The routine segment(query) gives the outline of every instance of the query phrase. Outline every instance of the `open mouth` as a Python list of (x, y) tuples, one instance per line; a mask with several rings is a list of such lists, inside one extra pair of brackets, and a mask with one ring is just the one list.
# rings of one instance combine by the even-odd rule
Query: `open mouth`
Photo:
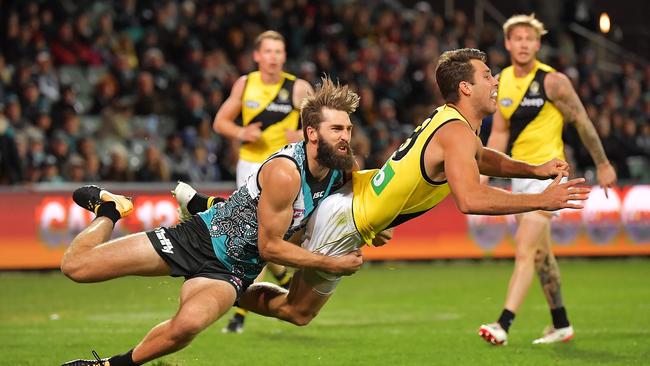
[(496, 102), (497, 96), (497, 90), (494, 90), (490, 95), (490, 99), (491, 99)]

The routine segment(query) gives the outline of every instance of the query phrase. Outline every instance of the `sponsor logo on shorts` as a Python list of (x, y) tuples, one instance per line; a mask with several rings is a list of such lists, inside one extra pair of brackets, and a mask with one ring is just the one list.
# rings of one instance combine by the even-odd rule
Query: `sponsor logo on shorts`
[(233, 276), (229, 276), (229, 282), (235, 287), (238, 292), (241, 291), (241, 290), (243, 286), (243, 282), (240, 278)]
[(174, 254), (173, 250), (173, 246), (169, 238), (167, 238), (166, 234), (163, 228), (159, 228), (154, 231), (156, 235), (162, 246), (162, 251), (169, 254)]

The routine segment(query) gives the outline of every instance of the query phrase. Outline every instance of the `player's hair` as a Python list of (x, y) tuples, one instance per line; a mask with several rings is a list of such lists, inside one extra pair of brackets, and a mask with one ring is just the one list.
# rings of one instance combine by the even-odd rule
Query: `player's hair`
[(509, 39), (510, 33), (512, 29), (516, 26), (524, 25), (533, 28), (536, 32), (539, 40), (543, 34), (544, 36), (547, 32), (543, 23), (536, 18), (534, 13), (528, 15), (524, 14), (520, 14), (511, 16), (503, 25), (503, 29), (504, 33), (506, 39)]
[(268, 39), (281, 41), (286, 44), (285, 39), (279, 32), (271, 30), (267, 30), (259, 35), (256, 39), (254, 44), (254, 48), (255, 50), (259, 50), (261, 46), (263, 40)]
[(470, 61), (474, 59), (486, 62), (486, 54), (478, 49), (468, 48), (463, 48), (444, 52), (440, 57), (438, 63), (435, 73), (437, 83), (444, 100), (448, 103), (455, 103), (459, 101), (460, 97), (458, 89), (460, 82), (464, 81), (474, 83), (474, 69)]
[(346, 85), (341, 86), (337, 81), (336, 85), (327, 75), (321, 78), (322, 82), (313, 93), (304, 98), (301, 104), (300, 111), (304, 137), (307, 141), (307, 135), (306, 128), (310, 126), (317, 129), (319, 124), (323, 121), (322, 109), (326, 108), (340, 111), (344, 111), (350, 114), (356, 110), (359, 104), (359, 96)]

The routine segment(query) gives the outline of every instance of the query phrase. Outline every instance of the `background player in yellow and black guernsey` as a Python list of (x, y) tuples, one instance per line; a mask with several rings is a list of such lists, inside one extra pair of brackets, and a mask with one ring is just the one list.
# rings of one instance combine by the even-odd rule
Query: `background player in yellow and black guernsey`
[[(540, 165), (533, 165), (511, 159), (501, 153), (483, 147), (477, 135), (482, 119), (495, 111), (497, 83), (485, 63), (485, 53), (474, 49), (462, 49), (444, 53), (440, 59), (435, 78), (448, 104), (439, 107), (424, 121), (379, 170), (360, 171), (352, 173), (352, 181), (320, 203), (310, 218), (301, 246), (313, 252), (336, 257), (352, 252), (366, 244), (382, 245), (392, 236), (390, 229), (430, 210), (451, 193), (463, 213), (502, 214), (522, 212), (540, 209), (553, 210), (566, 207), (581, 208), (582, 204), (570, 203), (569, 200), (585, 200), (590, 189), (573, 187), (584, 180), (576, 179), (564, 184), (558, 183), (567, 173), (568, 165), (557, 158)], [(260, 314), (275, 317), (299, 324), (305, 324), (315, 316), (330, 297), (341, 277), (324, 272), (297, 273), (293, 279), (311, 285), (304, 288), (292, 285), (288, 293), (271, 284), (259, 283), (252, 285), (240, 299), (241, 306)], [(556, 176), (555, 183), (542, 193), (518, 195), (479, 184), (479, 172), (493, 176), (524, 177), (543, 179)], [(295, 314), (302, 314), (298, 320), (294, 318)]]
[[(543, 24), (532, 15), (516, 15), (507, 20), (503, 27), (505, 36), (505, 45), (510, 54), (512, 65), (504, 69), (499, 76), (498, 109), (494, 115), (492, 131), (487, 146), (500, 151), (509, 150), (513, 158), (535, 164), (554, 158), (564, 159), (564, 147), (562, 139), (563, 122), (569, 122), (574, 124), (583, 143), (596, 164), (598, 183), (606, 189), (616, 182), (616, 174), (604, 151), (597, 133), (567, 76), (538, 61), (536, 55), (541, 45), (541, 36), (546, 33)], [(518, 215), (518, 227), (515, 237), (516, 251), (515, 266), (509, 285), (503, 311), (496, 323), (482, 325), (479, 330), (481, 337), (494, 344), (506, 344), (508, 330), (529, 289), (535, 271), (537, 271), (552, 315), (553, 327), (547, 328), (543, 337), (535, 340), (535, 344), (567, 341), (573, 337), (573, 329), (568, 320), (560, 290), (560, 277), (557, 262), (551, 250), (550, 228), (552, 213), (538, 211)], [(536, 193), (544, 190), (551, 181), (543, 181), (524, 179), (512, 179), (513, 192)]]
[[(282, 70), (286, 60), (285, 41), (281, 34), (274, 31), (267, 31), (260, 34), (255, 41), (253, 56), (258, 66), (258, 70), (242, 76), (235, 82), (227, 99), (220, 108), (214, 120), (214, 131), (240, 144), (236, 176), (237, 187), (241, 187), (251, 173), (255, 172), (266, 159), (285, 145), (302, 139), (302, 132), (299, 119), (300, 102), (313, 90), (309, 83)], [(280, 285), (289, 286), (290, 276), (285, 267), (269, 263), (268, 267)], [(224, 331), (241, 333), (246, 312), (238, 308), (235, 315)]]

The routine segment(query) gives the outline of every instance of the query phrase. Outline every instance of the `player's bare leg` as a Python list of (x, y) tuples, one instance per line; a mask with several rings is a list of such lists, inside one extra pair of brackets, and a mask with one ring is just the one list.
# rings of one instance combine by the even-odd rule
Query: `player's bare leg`
[(327, 286), (329, 281), (319, 278), (314, 272), (300, 270), (295, 272), (288, 291), (274, 284), (261, 282), (251, 285), (239, 300), (240, 306), (258, 314), (284, 320), (300, 326), (307, 325), (318, 313), (331, 296), (331, 292), (325, 293), (315, 290), (323, 285)]
[(550, 233), (549, 231), (544, 239), (543, 250), (540, 250), (536, 259), (536, 268), (544, 294), (550, 309), (553, 323), (553, 327), (547, 327), (544, 331), (544, 336), (534, 341), (535, 344), (540, 344), (562, 342), (566, 342), (572, 338), (574, 334), (573, 329), (569, 322), (564, 305), (561, 291), (560, 270), (556, 259), (551, 250), (551, 242)]
[(535, 272), (536, 256), (543, 243), (545, 233), (550, 231), (550, 215), (542, 212), (532, 212), (518, 215), (518, 227), (515, 237), (516, 249), (514, 270), (509, 283), (508, 291), (503, 311), (495, 323), (484, 324), (480, 326), (478, 334), (486, 341), (495, 345), (507, 345), (507, 341), (509, 328), (530, 287)]
[(94, 212), (98, 215), (89, 226), (75, 237), (63, 256), (61, 264), (61, 269), (64, 274), (76, 282), (98, 282), (126, 275), (164, 275), (169, 274), (169, 267), (156, 252), (145, 233), (137, 233), (109, 241), (115, 222), (131, 213), (133, 208), (131, 202), (124, 196), (116, 195), (92, 186), (86, 186), (75, 191), (74, 200), (81, 206)]
[(180, 303), (178, 311), (174, 317), (152, 328), (140, 343), (134, 348), (125, 353), (102, 359), (93, 351), (96, 360), (76, 360), (65, 363), (61, 366), (131, 366), (140, 365), (146, 362), (177, 351), (185, 347), (202, 331), (223, 315), (233, 304), (236, 298), (236, 291), (228, 282), (198, 277), (187, 280), (181, 288)]
[(535, 272), (535, 259), (537, 252), (542, 246), (545, 235), (550, 232), (550, 215), (540, 212), (530, 212), (522, 215), (519, 221), (519, 226), (515, 235), (516, 250), (514, 270), (509, 283), (508, 292), (504, 306), (504, 308), (516, 313), (523, 302), (532, 282)]
[(236, 298), (236, 291), (228, 282), (198, 277), (187, 280), (181, 288), (180, 305), (178, 311), (174, 317), (161, 323), (152, 329), (134, 349), (132, 353), (133, 362), (140, 364), (184, 348), (202, 331), (217, 320), (231, 308)]

